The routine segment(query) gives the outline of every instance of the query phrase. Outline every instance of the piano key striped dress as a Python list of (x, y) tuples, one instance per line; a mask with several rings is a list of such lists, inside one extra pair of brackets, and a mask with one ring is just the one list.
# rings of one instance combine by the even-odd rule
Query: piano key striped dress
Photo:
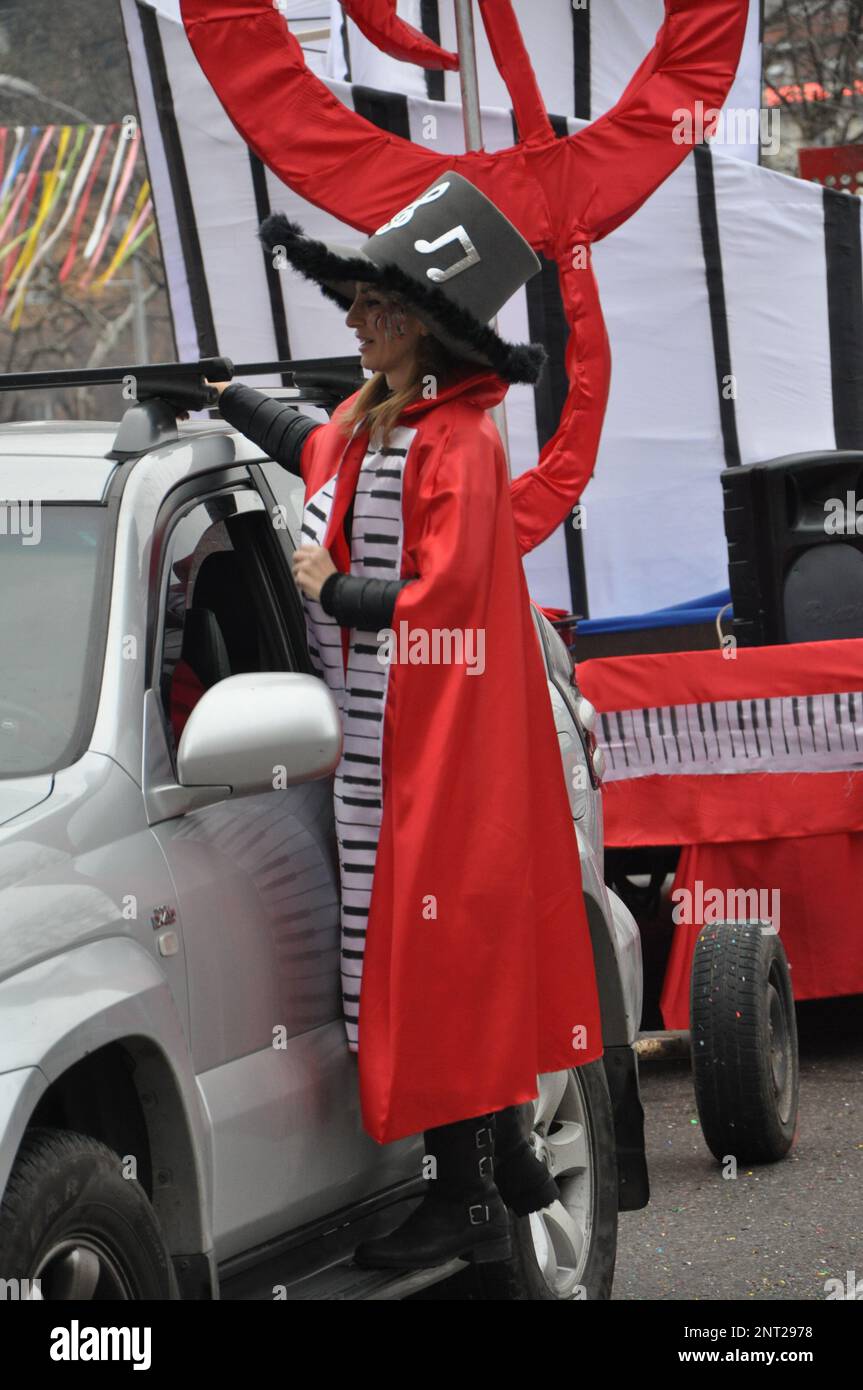
[[(350, 634), (347, 669), (343, 665), (341, 630), (335, 618), (325, 612), (318, 601), (304, 596), (310, 655), (315, 668), (329, 686), (342, 715), (345, 748), (335, 776), (335, 812), (341, 883), (341, 985), (349, 1050), (358, 1051), (359, 1000), (371, 894), (382, 816), (382, 763), (384, 718), (390, 666), (379, 659), (378, 633), (353, 628)], [(395, 579), (400, 575), (403, 541), (402, 495), (405, 464), (416, 430), (397, 426), (384, 447), (373, 435), (360, 468), (354, 502), (350, 572), (356, 576)], [(305, 503), (302, 530), (303, 542), (322, 545), (328, 526), (337, 484), (337, 473)]]

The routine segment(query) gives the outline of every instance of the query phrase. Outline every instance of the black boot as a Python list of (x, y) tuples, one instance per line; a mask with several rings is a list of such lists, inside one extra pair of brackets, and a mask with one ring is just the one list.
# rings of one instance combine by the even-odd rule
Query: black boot
[(517, 1216), (524, 1216), (548, 1206), (560, 1198), (560, 1191), (548, 1168), (536, 1157), (524, 1135), (518, 1107), (510, 1106), (496, 1113), (494, 1175), (495, 1183), (504, 1202)]
[(424, 1269), (458, 1257), (478, 1262), (507, 1260), (511, 1254), (509, 1217), (494, 1182), (494, 1115), (483, 1115), (425, 1131), (426, 1153), (436, 1160), (436, 1175), (427, 1179), (428, 1191), (419, 1204), (396, 1230), (385, 1236), (362, 1242), (355, 1251), (354, 1262), (367, 1268)]

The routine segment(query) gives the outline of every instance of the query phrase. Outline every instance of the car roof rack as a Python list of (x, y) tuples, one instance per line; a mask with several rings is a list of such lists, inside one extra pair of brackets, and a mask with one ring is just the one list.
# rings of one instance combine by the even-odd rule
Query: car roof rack
[(125, 397), (133, 402), (123, 417), (108, 458), (123, 461), (179, 439), (177, 413), (216, 407), (219, 395), (205, 382), (231, 380), (236, 377), (276, 374), (290, 377), (297, 392), (291, 401), (320, 405), (330, 411), (365, 382), (359, 356), (305, 359), (291, 359), (235, 365), (228, 357), (213, 357), (193, 363), (164, 363), (0, 374), (0, 391), (121, 384)]

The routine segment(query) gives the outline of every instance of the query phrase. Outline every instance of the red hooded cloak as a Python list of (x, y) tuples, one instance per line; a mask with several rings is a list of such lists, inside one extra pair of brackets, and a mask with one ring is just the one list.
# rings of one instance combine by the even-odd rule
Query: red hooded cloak
[[(328, 547), (339, 570), (382, 578), (418, 576), (398, 594), (391, 636), (341, 630), (316, 602), (306, 601), (311, 655), (342, 710), (346, 749), (336, 775), (336, 815), (342, 883), (342, 973), (349, 1046), (358, 1053), (363, 1122), (378, 1143), (535, 1098), (537, 1075), (583, 1064), (602, 1056), (601, 1022), (576, 839), (543, 665), (521, 562), (503, 446), (488, 410), (505, 396), (507, 384), (483, 368), (404, 409), (385, 449), (358, 427), (349, 441), (337, 423), (355, 397), (339, 405), (331, 421), (309, 435), (303, 450), (304, 538)], [(353, 497), (352, 554), (348, 555), (342, 520)]]

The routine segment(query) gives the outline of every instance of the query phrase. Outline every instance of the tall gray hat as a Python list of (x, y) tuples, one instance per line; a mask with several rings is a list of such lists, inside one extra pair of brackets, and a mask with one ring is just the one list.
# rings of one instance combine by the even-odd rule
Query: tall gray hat
[(271, 214), (261, 225), (258, 235), (266, 248), (318, 284), (323, 292), (346, 310), (354, 300), (356, 281), (369, 282), (402, 295), (414, 313), (454, 355), (491, 367), (505, 381), (536, 383), (547, 356), (541, 344), (512, 344), (504, 341), (488, 324), (514, 293), (541, 268), (534, 250), (496, 206), (470, 182), (452, 170), (442, 175), (356, 248), (311, 239), (283, 214)]

